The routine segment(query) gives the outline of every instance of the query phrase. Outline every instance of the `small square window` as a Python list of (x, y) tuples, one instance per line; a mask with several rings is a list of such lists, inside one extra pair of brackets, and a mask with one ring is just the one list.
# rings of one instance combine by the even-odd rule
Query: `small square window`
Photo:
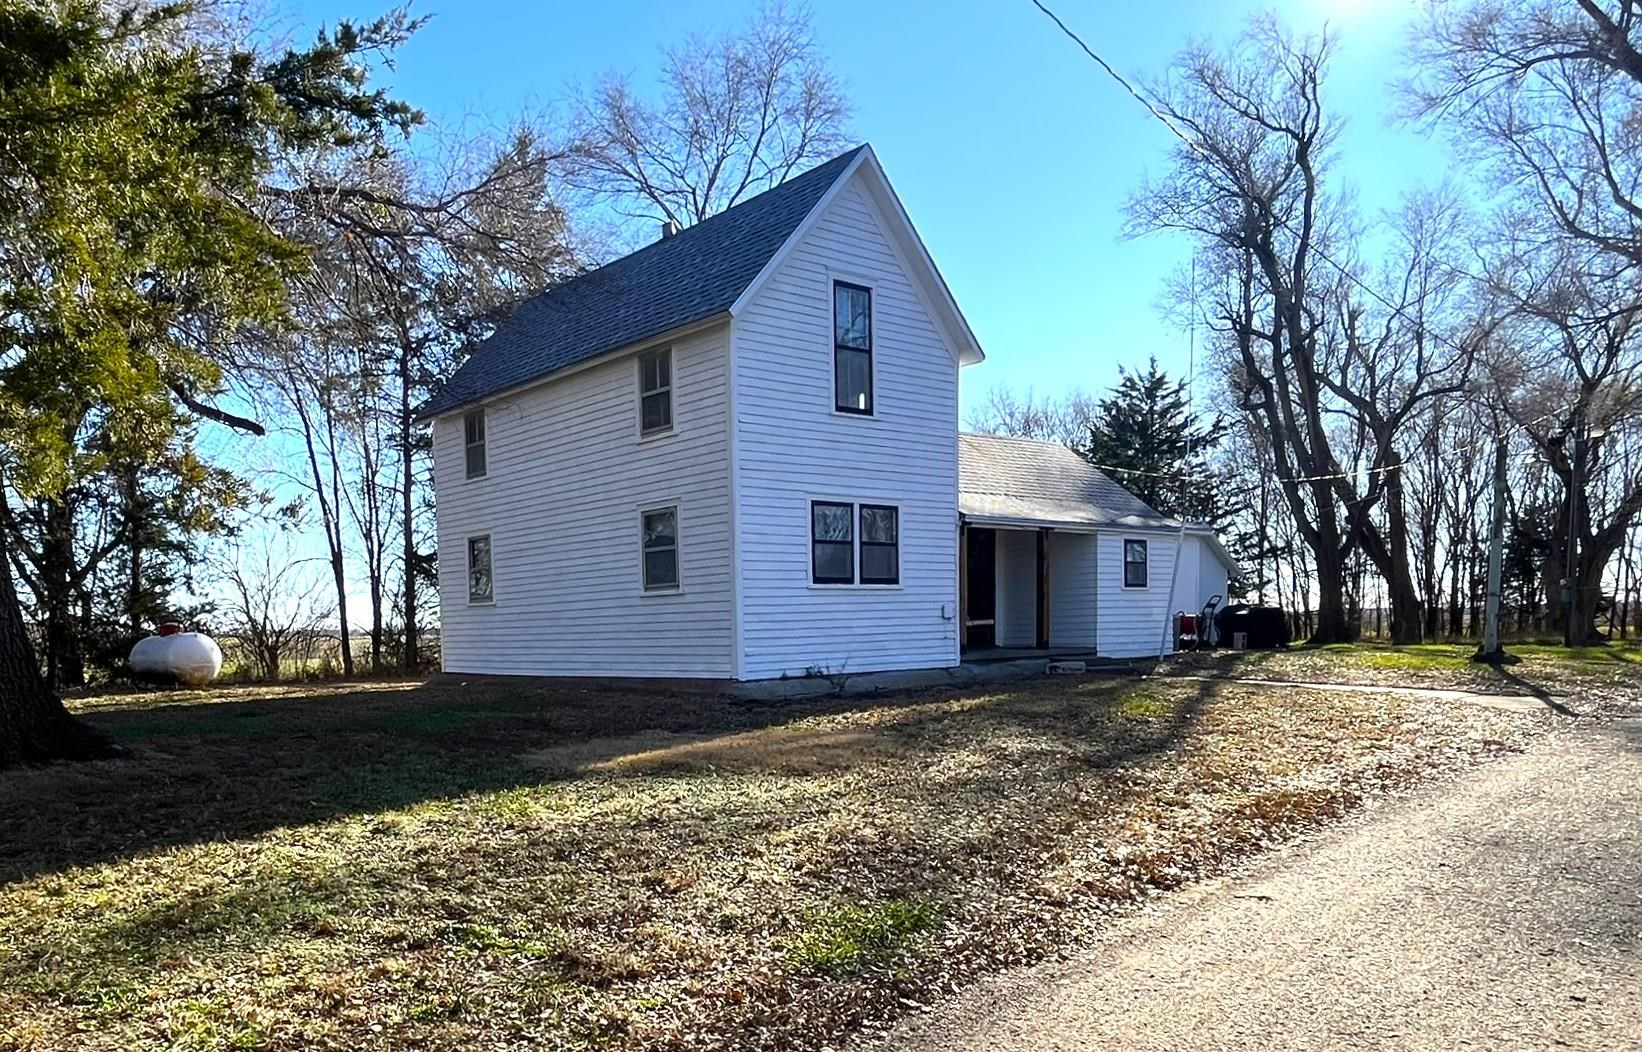
[(1146, 588), (1148, 583), (1148, 546), (1146, 540), (1124, 540), (1124, 587), (1129, 588)]
[(489, 603), (494, 601), (494, 591), (492, 565), (492, 547), (490, 535), (468, 538), (468, 563), (469, 597), (470, 603)]
[(835, 409), (840, 412), (867, 415), (873, 415), (872, 305), (870, 289), (842, 282), (834, 282), (835, 374)]
[(468, 412), (464, 417), (464, 427), (466, 470), (466, 478), (471, 479), (485, 477), (487, 472), (486, 416), (483, 408)]
[(676, 506), (648, 510), (641, 513), (641, 554), (644, 592), (670, 591), (679, 589), (678, 534), (678, 514)]
[(665, 348), (639, 356), (640, 426), (641, 436), (671, 431), (673, 421), (672, 408), (671, 349)]

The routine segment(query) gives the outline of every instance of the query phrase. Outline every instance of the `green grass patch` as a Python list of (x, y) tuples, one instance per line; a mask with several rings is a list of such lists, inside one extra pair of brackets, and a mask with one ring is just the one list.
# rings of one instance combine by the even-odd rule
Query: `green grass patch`
[(1119, 697), (1116, 704), (1117, 711), (1128, 717), (1144, 719), (1157, 719), (1171, 717), (1177, 712), (1180, 699), (1165, 692), (1148, 686), (1130, 689)]
[(891, 967), (914, 954), (922, 939), (939, 924), (939, 915), (935, 908), (926, 902), (891, 899), (868, 904), (847, 904), (829, 910), (812, 912), (806, 919), (806, 928), (790, 942), (787, 954), (789, 962), (799, 968), (827, 975), (839, 975), (859, 972), (876, 967)]
[(1368, 650), (1357, 655), (1358, 661), (1372, 668), (1415, 671), (1436, 670), (1458, 670), (1467, 666), (1469, 660), (1468, 656), (1460, 656), (1451, 652), (1454, 648), (1442, 648), (1409, 647), (1381, 650)]
[(1505, 644), (1506, 651), (1519, 656), (1564, 661), (1587, 663), (1613, 663), (1635, 665), (1642, 665), (1642, 647), (1635, 643), (1624, 642), (1607, 645), (1570, 648), (1552, 644), (1532, 643)]

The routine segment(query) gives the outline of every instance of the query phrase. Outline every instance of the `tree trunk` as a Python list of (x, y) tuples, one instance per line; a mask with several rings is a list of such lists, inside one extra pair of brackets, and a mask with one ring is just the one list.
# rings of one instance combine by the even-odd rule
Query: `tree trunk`
[(400, 404), (399, 409), (399, 441), (401, 457), (401, 484), (404, 579), (403, 596), (404, 646), (404, 669), (407, 673), (416, 672), (419, 663), (416, 608), (417, 598), (417, 557), (414, 524), (414, 459), (413, 432), (415, 423), (412, 412), (411, 371), (412, 363), (411, 348), (402, 333), (399, 363)]
[(1393, 466), (1386, 480), (1388, 529), (1387, 548), (1388, 565), (1381, 569), (1386, 580), (1391, 608), (1392, 643), (1399, 645), (1420, 643), (1423, 637), (1422, 610), (1418, 591), (1414, 581), (1409, 556), (1406, 509), (1402, 480), (1402, 458), (1394, 452), (1389, 461)]
[(133, 464), (126, 467), (122, 474), (122, 493), (128, 525), (127, 544), (128, 579), (126, 585), (125, 617), (127, 630), (134, 639), (142, 633), (143, 562), (144, 558), (143, 539), (144, 529), (135, 522), (140, 518), (146, 518), (146, 512), (139, 509), (139, 493), (138, 468)]
[(1318, 585), (1318, 598), (1315, 624), (1309, 641), (1316, 644), (1351, 642), (1358, 638), (1347, 616), (1344, 599), (1346, 571), (1344, 560), (1336, 551), (1320, 551), (1316, 553), (1316, 577)]
[(11, 575), (8, 540), (0, 529), (0, 769), (55, 760), (83, 760), (117, 756), (123, 751), (104, 735), (70, 715), (42, 677), (27, 634), (20, 603)]
[(47, 593), (41, 597), (45, 622), (48, 683), (58, 688), (82, 687), (85, 682), (83, 647), (73, 602), (74, 548), (73, 512), (65, 495), (44, 502), (43, 513), (44, 526), (40, 543), (42, 562), (40, 580)]

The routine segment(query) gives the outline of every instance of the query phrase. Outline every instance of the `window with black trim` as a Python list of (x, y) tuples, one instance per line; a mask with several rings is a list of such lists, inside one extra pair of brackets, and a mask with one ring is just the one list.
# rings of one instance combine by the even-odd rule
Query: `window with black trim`
[(1147, 541), (1141, 540), (1125, 539), (1124, 544), (1124, 587), (1129, 588), (1147, 588), (1148, 578), (1148, 566)]
[(811, 501), (812, 583), (819, 585), (899, 585), (899, 509), (892, 505), (829, 501)]
[(853, 523), (855, 507), (849, 503), (813, 501), (811, 505), (812, 515), (812, 582), (816, 584), (855, 584), (854, 565), (855, 560)]
[(873, 415), (872, 305), (870, 289), (836, 280), (833, 285), (835, 345), (835, 409), (840, 412), (864, 415)]
[(487, 457), (485, 409), (475, 409), (464, 415), (464, 426), (466, 473), (468, 479), (483, 478), (487, 473)]
[(865, 584), (899, 584), (898, 523), (898, 508), (893, 506), (861, 504), (859, 508), (860, 564), (860, 583)]
[(656, 434), (671, 431), (673, 424), (672, 403), (671, 348), (664, 348), (640, 355), (638, 360), (640, 395), (640, 435)]
[(676, 591), (680, 586), (678, 550), (678, 512), (677, 505), (641, 511), (641, 548), (643, 587), (644, 592)]
[(492, 566), (492, 541), (489, 535), (469, 537), (467, 555), (468, 559), (469, 601), (475, 604), (494, 602), (494, 586)]

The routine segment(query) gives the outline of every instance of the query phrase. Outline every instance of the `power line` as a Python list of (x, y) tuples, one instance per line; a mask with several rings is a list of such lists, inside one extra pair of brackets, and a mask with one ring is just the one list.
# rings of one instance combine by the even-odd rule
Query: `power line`
[[(1469, 444), (1444, 449), (1444, 455), (1451, 456), (1483, 448), (1494, 443), (1516, 431), (1526, 432), (1534, 425), (1560, 415), (1564, 410), (1557, 409), (1518, 424), (1514, 423), (1498, 430), (1484, 432), (1483, 437)], [(1308, 476), (1277, 478), (1279, 482), (1303, 483), (1361, 478), (1408, 468), (1409, 464), (1405, 462), (1401, 464)], [(1103, 472), (1169, 480), (1188, 480), (1200, 477), (1196, 473), (1182, 472), (1157, 472), (1091, 462), (1091, 466)], [(1516, 458), (1523, 463), (1540, 459), (1535, 455), (1529, 454)]]
[[(1162, 124), (1191, 150), (1211, 163), (1215, 161), (1207, 148), (1180, 129), (1172, 119), (1158, 108), (1092, 48), (1053, 11), (1040, 0), (1031, 0), (1034, 6), (1046, 16), (1113, 80), (1141, 105), (1151, 116)], [(1464, 347), (1408, 315), (1404, 308), (1387, 298), (1329, 255), (1325, 249), (1314, 242), (1307, 247), (1309, 251), (1334, 269), (1350, 283), (1386, 307), (1394, 314), (1413, 324), (1439, 342), (1462, 354), (1468, 353)], [(1273, 210), (1270, 214), (1273, 222), (1291, 234), (1296, 234), (1286, 219)]]
[[(1116, 83), (1154, 118), (1190, 149), (1212, 164), (1214, 160), (1207, 148), (1190, 136), (1097, 52), (1041, 0), (1031, 0), (1034, 6), (1048, 18)], [(1407, 314), (1405, 309), (1382, 294), (1328, 254), (1321, 246), (1311, 243), (1308, 250), (1360, 290), (1440, 343), (1463, 355), (1469, 353), (1463, 346)], [(1361, 477), (1398, 470), (1399, 464), (1379, 468), (1279, 479), (1284, 482), (1302, 483)], [(1155, 473), (1095, 464), (1098, 469), (1158, 478), (1183, 479), (1195, 477), (1184, 473)], [(1459, 453), (1502, 438), (1509, 432), (1501, 431), (1469, 447), (1463, 446), (1447, 452)], [(1288, 220), (1272, 210), (1270, 215), (1273, 222), (1291, 234), (1295, 233)], [(1560, 414), (1564, 410), (1558, 409), (1520, 426), (1525, 430), (1530, 425)]]

